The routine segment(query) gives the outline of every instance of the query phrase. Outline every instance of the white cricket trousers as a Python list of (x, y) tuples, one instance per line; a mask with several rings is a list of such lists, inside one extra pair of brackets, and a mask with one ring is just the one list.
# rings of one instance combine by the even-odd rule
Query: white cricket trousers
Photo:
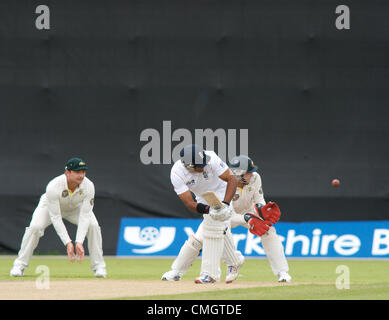
[[(39, 202), (39, 203), (32, 216), (32, 219), (29, 226), (25, 230), (18, 256), (14, 262), (14, 266), (22, 267), (23, 269), (27, 268), (34, 251), (38, 244), (40, 239), (44, 234), (45, 229), (52, 224), (49, 214), (47, 204), (43, 196)], [(92, 212), (88, 230), (86, 235), (88, 242), (88, 247), (91, 264), (91, 268), (93, 271), (100, 267), (105, 268), (105, 262), (103, 258), (102, 241), (101, 229), (93, 212)], [(63, 220), (65, 219), (73, 224), (78, 225), (80, 210), (76, 209), (77, 210), (66, 212), (61, 212)]]
[[(288, 263), (285, 256), (284, 249), (282, 242), (277, 234), (274, 226), (272, 226), (267, 233), (261, 237), (261, 242), (266, 255), (269, 261), (272, 271), (276, 275), (281, 272), (288, 272), (289, 268)], [(246, 229), (250, 226), (246, 223), (244, 219), (244, 215), (234, 214), (231, 220), (231, 228), (234, 228), (240, 225), (244, 226)]]

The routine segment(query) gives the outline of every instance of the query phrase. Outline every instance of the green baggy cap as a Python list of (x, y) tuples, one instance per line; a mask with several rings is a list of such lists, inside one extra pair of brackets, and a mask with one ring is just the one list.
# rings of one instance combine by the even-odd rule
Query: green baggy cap
[(87, 170), (88, 168), (86, 164), (82, 159), (78, 158), (70, 158), (66, 164), (65, 169), (66, 170), (78, 171), (81, 170)]

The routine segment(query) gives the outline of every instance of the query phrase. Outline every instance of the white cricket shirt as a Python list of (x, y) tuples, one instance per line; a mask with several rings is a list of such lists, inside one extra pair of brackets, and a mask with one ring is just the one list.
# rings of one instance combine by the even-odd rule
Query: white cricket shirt
[(239, 214), (244, 214), (249, 212), (253, 213), (255, 203), (258, 203), (264, 205), (266, 204), (264, 197), (262, 188), (262, 184), (260, 175), (255, 171), (252, 176), (248, 185), (246, 185), (242, 188), (237, 188), (234, 196), (232, 200), (232, 205), (235, 212)]
[(189, 190), (195, 194), (197, 202), (207, 204), (207, 202), (200, 196), (207, 191), (213, 191), (221, 201), (224, 199), (227, 183), (218, 177), (228, 169), (228, 166), (218, 157), (214, 151), (205, 151), (206, 155), (210, 156), (210, 160), (204, 168), (204, 172), (191, 172), (186, 169), (180, 160), (176, 161), (171, 170), (171, 182), (177, 195), (181, 194)]
[(49, 214), (54, 227), (58, 235), (61, 239), (65, 246), (71, 240), (62, 219), (63, 213), (70, 212), (79, 209), (80, 211), (76, 238), (76, 242), (83, 243), (87, 232), (92, 211), (94, 204), (95, 189), (92, 181), (85, 177), (80, 185), (72, 193), (69, 189), (67, 183), (66, 175), (62, 174), (49, 182), (46, 188), (46, 193), (42, 195), (41, 201), (47, 201)]

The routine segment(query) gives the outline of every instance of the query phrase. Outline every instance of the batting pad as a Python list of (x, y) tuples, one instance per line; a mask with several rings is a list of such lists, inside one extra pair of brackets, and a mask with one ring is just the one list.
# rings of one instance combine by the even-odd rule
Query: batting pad
[(224, 245), (224, 233), (226, 228), (223, 222), (213, 220), (209, 215), (204, 218), (203, 228), (204, 232), (202, 260), (201, 269), (201, 275), (206, 274), (214, 279), (218, 279), (218, 272), (220, 265), (220, 261), (222, 256)]
[(190, 267), (197, 257), (198, 256), (201, 249), (202, 245), (197, 239), (196, 240), (192, 234), (187, 241), (186, 239), (186, 241), (180, 250), (179, 254), (174, 261), (171, 268), (174, 270), (184, 274)]
[(236, 249), (234, 243), (232, 234), (230, 228), (228, 228), (224, 237), (224, 247), (222, 257), (223, 262), (225, 262), (228, 266), (232, 266), (236, 267), (240, 266), (241, 262), (241, 261), (236, 252)]

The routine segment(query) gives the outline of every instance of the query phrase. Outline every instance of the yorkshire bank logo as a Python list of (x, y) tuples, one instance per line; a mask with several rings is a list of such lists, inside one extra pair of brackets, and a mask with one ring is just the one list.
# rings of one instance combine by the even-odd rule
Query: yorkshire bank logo
[(143, 254), (149, 254), (158, 252), (163, 250), (169, 247), (173, 242), (175, 238), (176, 232), (176, 227), (162, 227), (158, 229), (152, 226), (148, 226), (141, 229), (140, 227), (125, 227), (124, 232), (124, 240), (130, 244), (135, 246), (148, 247), (143, 249), (132, 249), (132, 253)]
[[(298, 223), (278, 222), (275, 226), (277, 234), (282, 244), (286, 257), (346, 257), (377, 258), (389, 258), (389, 221), (359, 221), (355, 222), (308, 222)], [(191, 234), (195, 233), (202, 221), (201, 219), (146, 218), (122, 218), (118, 241), (117, 256), (177, 256), (182, 246)], [(240, 226), (232, 229), (233, 236), (236, 248), (242, 252), (246, 257), (266, 257), (261, 237), (254, 236), (245, 228)]]
[(163, 218), (122, 218), (118, 237), (117, 256), (173, 256), (177, 255), (182, 245), (190, 235), (196, 231), (202, 220), (198, 219), (185, 219)]

